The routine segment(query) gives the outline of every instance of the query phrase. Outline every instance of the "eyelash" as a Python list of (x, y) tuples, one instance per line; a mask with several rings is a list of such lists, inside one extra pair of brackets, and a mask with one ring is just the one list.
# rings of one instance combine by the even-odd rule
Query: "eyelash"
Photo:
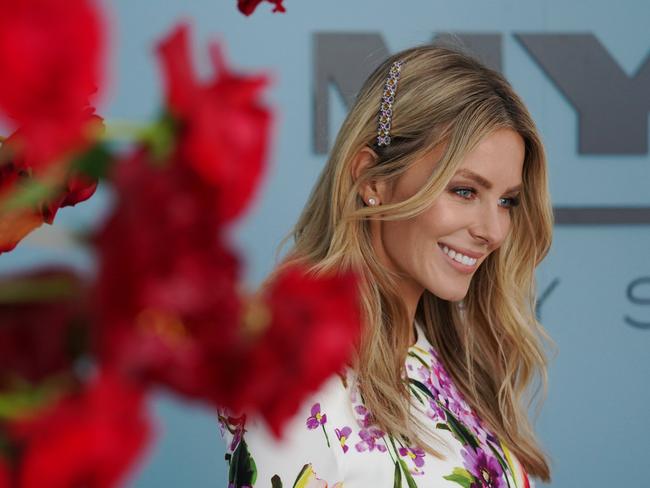
[[(464, 199), (469, 199), (459, 194), (459, 192), (464, 191), (469, 191), (476, 195), (477, 191), (473, 188), (467, 187), (457, 187), (452, 189), (452, 192)], [(511, 209), (518, 206), (520, 203), (520, 198), (516, 197), (509, 198), (504, 198), (510, 201), (510, 204), (505, 207)]]

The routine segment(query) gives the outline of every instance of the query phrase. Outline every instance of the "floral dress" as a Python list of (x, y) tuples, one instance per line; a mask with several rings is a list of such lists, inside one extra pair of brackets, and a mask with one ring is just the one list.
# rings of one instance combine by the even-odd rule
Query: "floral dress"
[(492, 434), (465, 401), (425, 336), (420, 325), (416, 322), (417, 342), (407, 350), (406, 368), (415, 414), (435, 427), (435, 432), (443, 442), (435, 448), (447, 458), (442, 460), (430, 455), (418, 447), (404, 444), (399, 438), (386, 434), (375, 425), (371, 413), (364, 407), (351, 370), (344, 376), (335, 375), (303, 403), (298, 412), (286, 425), (281, 440), (276, 440), (263, 423), (253, 418), (235, 417), (222, 410), (219, 414), (221, 433), (226, 443), (226, 461), (228, 465), (228, 487), (316, 488), (417, 488), (530, 488), (535, 486), (513, 453)]

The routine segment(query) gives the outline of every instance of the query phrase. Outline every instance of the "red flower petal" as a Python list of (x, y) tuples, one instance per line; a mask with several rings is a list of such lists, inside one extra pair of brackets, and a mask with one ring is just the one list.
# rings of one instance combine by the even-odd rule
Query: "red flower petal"
[(228, 347), (228, 339), (237, 323), (239, 303), (235, 285), (239, 274), (239, 260), (221, 241), (219, 221), (215, 217), (214, 189), (188, 167), (172, 161), (164, 168), (154, 167), (145, 151), (139, 151), (129, 159), (117, 165), (114, 178), (118, 201), (113, 213), (95, 238), (100, 265), (97, 283), (97, 303), (101, 326), (98, 348), (103, 361), (141, 379), (144, 384), (162, 384), (192, 398), (209, 398), (212, 386), (205, 373), (204, 357)]
[[(82, 175), (72, 175), (68, 181), (64, 183), (65, 187), (46, 201), (40, 203), (31, 208), (20, 208), (9, 210), (0, 210), (0, 253), (12, 251), (18, 243), (31, 232), (45, 223), (52, 224), (59, 208), (66, 206), (73, 206), (91, 197), (95, 192), (98, 181)], [(1, 207), (18, 187), (19, 180), (27, 180), (32, 178), (33, 173), (32, 168), (26, 165), (24, 161), (16, 160), (0, 165), (0, 205)]]
[(199, 84), (195, 77), (194, 68), (189, 56), (188, 25), (180, 24), (158, 45), (157, 51), (161, 59), (167, 95), (167, 103), (172, 112), (181, 117), (192, 109), (193, 104), (199, 90)]
[[(263, 0), (238, 0), (238, 9), (244, 14), (248, 16), (252, 14), (257, 7)], [(287, 12), (282, 4), (283, 0), (268, 0), (269, 2), (274, 4), (273, 12), (280, 12), (282, 13)]]
[(9, 427), (13, 438), (24, 447), (20, 476), (20, 487), (25, 488), (68, 488), (72, 486), (83, 486), (91, 488), (109, 488), (121, 481), (140, 456), (149, 439), (151, 429), (149, 420), (144, 408), (142, 392), (122, 382), (112, 373), (102, 372), (85, 391), (78, 395), (67, 396), (37, 417), (13, 422)]
[(99, 79), (103, 39), (100, 17), (95, 2), (84, 0), (71, 0), (64, 2), (57, 0), (0, 0), (0, 71), (3, 75), (0, 79), (0, 110), (22, 128), (31, 163), (42, 164), (53, 159), (82, 133), (86, 120), (85, 111), (90, 97), (96, 90)]
[(0, 488), (10, 488), (11, 486), (10, 480), (11, 482), (9, 467), (8, 462), (4, 458), (0, 456)]
[(217, 44), (210, 45), (210, 52), (216, 75), (211, 81), (199, 83), (189, 60), (188, 25), (181, 25), (175, 29), (169, 37), (160, 43), (158, 50), (166, 79), (168, 108), (181, 125), (177, 138), (177, 145), (182, 163), (188, 165), (215, 187), (218, 204), (217, 213), (220, 220), (224, 222), (232, 220), (244, 210), (258, 185), (264, 170), (268, 149), (271, 114), (258, 100), (261, 89), (269, 82), (265, 76), (243, 76), (234, 74), (228, 69)]
[(320, 384), (346, 364), (358, 340), (360, 332), (360, 312), (356, 278), (352, 273), (317, 278), (308, 276), (299, 268), (294, 266), (284, 270), (266, 291), (263, 298), (270, 315), (270, 321), (256, 341), (245, 337), (237, 348), (232, 348), (220, 358), (214, 358), (216, 375), (215, 386), (218, 403), (235, 412), (250, 410), (261, 413), (275, 434), (279, 436), (284, 422), (293, 415), (306, 396), (317, 389)]
[[(11, 302), (4, 301), (0, 303), (0, 381), (0, 391), (7, 389), (15, 378), (35, 384), (52, 375), (71, 374), (73, 363), (80, 351), (70, 349), (71, 344), (82, 345), (78, 339), (85, 333), (84, 314), (84, 286), (79, 276), (71, 269), (60, 267), (47, 267), (27, 272), (22, 272), (4, 276), (0, 282), (0, 287), (6, 289), (19, 284), (24, 287), (28, 284), (32, 297), (18, 298)], [(50, 291), (47, 296), (38, 295), (40, 289), (51, 289), (56, 286), (56, 297)]]
[(12, 251), (22, 239), (26, 237), (31, 232), (43, 224), (43, 218), (40, 214), (27, 210), (29, 211), (7, 212), (0, 213), (0, 253)]

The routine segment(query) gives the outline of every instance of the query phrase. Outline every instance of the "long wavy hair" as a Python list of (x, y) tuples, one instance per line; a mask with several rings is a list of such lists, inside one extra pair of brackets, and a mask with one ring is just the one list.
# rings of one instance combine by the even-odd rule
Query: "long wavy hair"
[[(417, 306), (416, 318), (468, 403), (533, 476), (550, 481), (550, 467), (529, 420), (528, 411), (541, 389), (546, 397), (548, 360), (544, 345), (554, 345), (536, 318), (536, 287), (534, 270), (551, 248), (553, 216), (548, 189), (545, 151), (532, 117), (507, 80), (458, 47), (429, 44), (408, 49), (388, 57), (365, 81), (338, 134), (329, 158), (296, 224), (280, 245), (280, 249), (291, 236), (294, 244), (265, 284), (286, 265), (300, 263), (316, 274), (352, 269), (361, 277), (360, 284), (364, 324), (361, 342), (350, 364), (354, 369), (363, 401), (383, 430), (410, 440), (438, 458), (445, 458), (436, 447), (436, 435), (414, 417), (410, 409), (409, 391), (402, 378), (412, 325), (395, 281), (395, 275), (378, 261), (371, 244), (369, 219), (408, 219), (427, 209), (445, 189), (468, 152), (495, 129), (508, 128), (519, 134), (526, 144), (520, 205), (513, 209), (511, 231), (501, 247), (490, 254), (473, 276), (467, 295), (459, 302), (446, 301), (425, 290)], [(392, 185), (412, 164), (442, 143), (446, 147), (429, 180), (416, 194), (404, 201), (373, 207), (366, 206), (359, 193), (360, 184), (372, 179), (384, 179)], [(378, 109), (390, 64), (399, 59), (404, 62), (393, 107), (390, 145), (377, 150), (379, 160), (354, 180), (350, 162), (362, 147), (372, 145), (376, 138)]]

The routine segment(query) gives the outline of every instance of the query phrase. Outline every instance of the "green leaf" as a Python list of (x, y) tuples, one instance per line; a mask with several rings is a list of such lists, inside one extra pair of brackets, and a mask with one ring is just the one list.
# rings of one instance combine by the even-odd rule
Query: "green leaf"
[(454, 415), (454, 414), (443, 405), (435, 398), (430, 390), (421, 382), (410, 377), (409, 382), (427, 395), (430, 399), (434, 401), (446, 412), (448, 427), (458, 440), (464, 444), (468, 444), (474, 447), (478, 447), (478, 442), (474, 436)]
[(50, 181), (33, 179), (29, 179), (20, 183), (14, 191), (4, 200), (0, 206), (0, 213), (4, 211), (11, 211), (33, 207), (47, 200), (59, 190), (60, 186)]
[(14, 278), (0, 283), (0, 304), (9, 304), (43, 302), (54, 302), (73, 298), (79, 294), (79, 288), (77, 283), (69, 276), (55, 276), (32, 278)]
[(422, 405), (426, 405), (425, 401), (424, 401), (416, 388), (411, 385), (409, 387), (412, 393), (416, 398)]
[(411, 488), (417, 488), (417, 485), (410, 472), (406, 464), (403, 459), (399, 459), (399, 462), (406, 479), (408, 487)]
[(248, 449), (247, 444), (243, 438), (243, 436), (233, 454), (229, 469), (229, 483), (233, 483), (236, 488), (246, 486), (253, 486), (257, 477), (257, 472), (256, 465)]
[(282, 488), (283, 485), (281, 480), (279, 476), (276, 473), (271, 479), (271, 484), (272, 488)]
[(507, 473), (510, 471), (508, 466), (506, 462), (500, 454), (492, 445), (489, 441), (487, 443), (497, 460), (501, 466), (504, 472), (504, 477), (505, 477), (508, 488), (510, 488), (510, 484), (509, 479)]
[(474, 477), (464, 468), (457, 467), (453, 469), (452, 474), (442, 477), (445, 479), (456, 483), (460, 485), (465, 488), (470, 488), (472, 483), (475, 481)]
[(75, 158), (72, 165), (72, 169), (94, 178), (105, 178), (109, 172), (111, 166), (114, 161), (112, 154), (104, 142), (99, 142), (83, 153)]
[(301, 478), (305, 473), (306, 471), (311, 469), (311, 464), (307, 463), (308, 464), (304, 464), (297, 476), (292, 487), (295, 488), (298, 484)]
[(57, 376), (53, 376), (35, 386), (19, 377), (12, 381), (12, 386), (0, 395), (0, 419), (11, 419), (20, 417), (54, 402), (65, 388), (66, 384), (64, 380)]
[(464, 424), (457, 419), (451, 411), (438, 402), (439, 406), (445, 411), (447, 418), (447, 422), (452, 432), (458, 439), (461, 443), (468, 444), (476, 449), (479, 445), (478, 442), (473, 434), (466, 428)]
[(402, 480), (399, 462), (395, 461), (394, 479), (394, 483), (393, 488), (402, 488)]
[(409, 350), (408, 355), (418, 360), (425, 368), (430, 370), (431, 368), (430, 364), (429, 364), (425, 361), (418, 355), (415, 353)]
[(155, 122), (140, 132), (139, 137), (149, 148), (153, 157), (155, 162), (164, 163), (167, 161), (173, 150), (176, 142), (176, 133), (178, 130), (178, 124), (174, 117), (168, 112), (164, 112)]
[(409, 382), (419, 389), (420, 390), (427, 396), (432, 400), (436, 400), (431, 391), (421, 382), (412, 378), (409, 378)]

